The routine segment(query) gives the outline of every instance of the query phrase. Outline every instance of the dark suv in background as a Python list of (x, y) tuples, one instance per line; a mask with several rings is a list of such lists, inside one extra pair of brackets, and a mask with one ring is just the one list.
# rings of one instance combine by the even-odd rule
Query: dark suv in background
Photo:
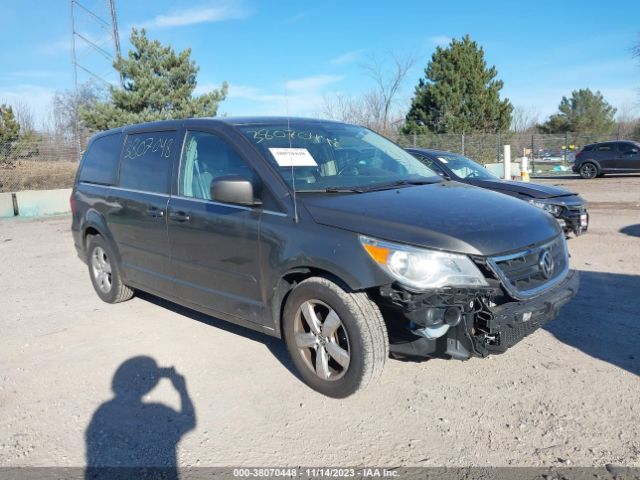
[(574, 173), (579, 173), (582, 178), (589, 179), (609, 173), (640, 173), (640, 142), (626, 141), (618, 141), (595, 143), (584, 146), (576, 155), (572, 169)]
[(307, 385), (333, 398), (350, 395), (380, 375), (389, 355), (419, 358), (436, 357), (462, 359), (502, 352), (553, 318), (578, 291), (578, 274), (570, 269), (566, 240), (556, 221), (543, 211), (517, 199), (461, 183), (445, 181), (404, 149), (363, 127), (321, 120), (266, 118), (228, 118), (157, 122), (110, 130), (93, 137), (82, 160), (71, 198), (73, 239), (79, 255), (88, 265), (89, 275), (99, 297), (110, 304), (127, 300), (140, 289), (202, 312), (284, 339), (294, 364)]

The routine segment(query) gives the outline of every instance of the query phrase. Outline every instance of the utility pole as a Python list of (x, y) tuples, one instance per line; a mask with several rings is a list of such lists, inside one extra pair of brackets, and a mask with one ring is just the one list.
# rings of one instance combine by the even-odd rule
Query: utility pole
[[(71, 54), (74, 90), (77, 97), (81, 78), (95, 80), (109, 86), (118, 82), (122, 85), (124, 81), (123, 75), (120, 73), (117, 81), (115, 81), (113, 63), (121, 54), (115, 3), (111, 0), (106, 1), (106, 10), (104, 0), (97, 2), (97, 0), (70, 0)], [(76, 122), (74, 136), (74, 142), (78, 150), (78, 159), (82, 148), (82, 142), (79, 116), (76, 113)]]

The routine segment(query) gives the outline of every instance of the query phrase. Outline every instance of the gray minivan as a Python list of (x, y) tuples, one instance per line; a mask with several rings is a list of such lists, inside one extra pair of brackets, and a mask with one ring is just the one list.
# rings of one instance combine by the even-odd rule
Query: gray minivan
[(347, 397), (380, 376), (388, 357), (465, 359), (502, 352), (556, 316), (560, 307), (577, 294), (578, 274), (570, 269), (564, 234), (551, 215), (520, 200), (442, 178), (398, 146), (364, 127), (328, 121), (292, 118), (225, 118), (180, 120), (134, 125), (97, 134), (92, 138), (81, 163), (71, 197), (73, 239), (80, 258), (88, 264), (90, 278), (100, 299), (112, 303), (128, 300), (139, 289), (191, 308), (283, 339), (302, 379), (315, 390), (333, 397)]

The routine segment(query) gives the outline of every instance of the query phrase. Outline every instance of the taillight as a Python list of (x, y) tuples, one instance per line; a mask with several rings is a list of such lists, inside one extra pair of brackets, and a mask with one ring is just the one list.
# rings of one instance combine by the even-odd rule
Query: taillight
[(583, 155), (583, 151), (579, 151), (581, 152), (577, 152), (575, 156), (576, 161), (577, 160)]
[(69, 200), (70, 204), (70, 207), (72, 214), (75, 214), (76, 210), (75, 199), (74, 193), (72, 192)]

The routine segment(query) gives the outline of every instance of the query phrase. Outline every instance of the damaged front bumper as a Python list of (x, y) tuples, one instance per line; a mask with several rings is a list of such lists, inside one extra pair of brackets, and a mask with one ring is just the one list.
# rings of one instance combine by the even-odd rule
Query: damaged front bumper
[(558, 284), (534, 298), (518, 301), (505, 296), (497, 282), (489, 287), (475, 288), (450, 288), (422, 293), (412, 293), (390, 286), (380, 288), (380, 304), (383, 310), (393, 321), (387, 322), (390, 336), (390, 352), (397, 357), (419, 358), (438, 357), (464, 360), (472, 356), (484, 357), (490, 354), (501, 353), (557, 316), (560, 308), (576, 296), (579, 286), (579, 273), (570, 270), (566, 277)]

